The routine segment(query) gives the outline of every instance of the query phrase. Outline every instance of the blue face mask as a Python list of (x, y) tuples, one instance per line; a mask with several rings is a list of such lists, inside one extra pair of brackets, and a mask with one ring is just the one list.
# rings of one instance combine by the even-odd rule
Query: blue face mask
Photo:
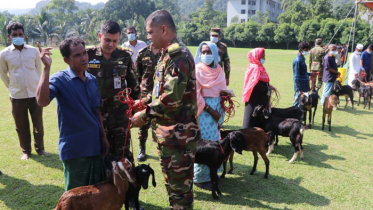
[(20, 46), (24, 44), (24, 38), (18, 37), (14, 38), (12, 38), (12, 43), (15, 45)]
[(127, 35), (129, 41), (133, 41), (137, 39), (136, 38), (135, 34), (132, 33)]
[(265, 63), (265, 59), (260, 59), (260, 63), (263, 65)]
[(214, 59), (213, 55), (201, 55), (201, 60), (204, 64), (209, 65), (214, 61)]
[(368, 54), (372, 54), (372, 51), (367, 51)]
[(331, 54), (334, 55), (338, 52), (336, 51), (331, 51)]

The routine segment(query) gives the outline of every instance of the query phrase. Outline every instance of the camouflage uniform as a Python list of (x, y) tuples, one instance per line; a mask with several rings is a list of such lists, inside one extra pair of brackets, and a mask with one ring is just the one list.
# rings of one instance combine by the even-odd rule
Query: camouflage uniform
[[(122, 90), (127, 87), (131, 88), (132, 92), (130, 96), (134, 99), (138, 98), (139, 88), (136, 76), (133, 69), (133, 64), (131, 58), (132, 51), (128, 48), (120, 47), (114, 50), (109, 61), (104, 56), (101, 47), (94, 47), (86, 49), (89, 57), (88, 72), (95, 76), (97, 79), (100, 93), (102, 100), (102, 106), (99, 108), (103, 119), (103, 123), (110, 146), (110, 153), (118, 158), (122, 158), (128, 124), (129, 120), (126, 115), (126, 111), (128, 110), (128, 106), (119, 102), (117, 95)], [(125, 157), (133, 163), (133, 156), (130, 150), (130, 145), (131, 137), (129, 131), (125, 149)], [(118, 86), (116, 88), (114, 83)]]
[[(155, 68), (160, 57), (160, 53), (154, 54), (152, 50), (151, 45), (147, 46), (139, 51), (136, 60), (136, 65), (135, 72), (138, 79), (138, 84), (142, 84), (140, 86), (141, 92), (141, 96), (147, 96), (141, 99), (144, 100), (146, 105), (151, 103), (153, 86), (154, 86), (154, 76)], [(148, 130), (150, 126), (150, 120), (147, 123), (139, 128), (138, 134), (139, 138), (140, 150), (143, 148), (145, 156), (145, 144), (148, 137)], [(138, 159), (139, 161), (139, 156)]]
[(317, 88), (320, 89), (322, 85), (323, 69), (323, 59), (326, 54), (327, 54), (327, 50), (321, 47), (321, 46), (317, 46), (310, 50), (309, 66), (311, 75), (311, 90), (313, 90), (315, 89), (316, 81), (317, 74), (315, 73), (319, 72)]
[(223, 68), (225, 73), (225, 77), (229, 79), (230, 73), (230, 59), (228, 55), (227, 45), (225, 43), (218, 41), (220, 42), (216, 43), (217, 47), (218, 47), (218, 51), (220, 58), (220, 60), (219, 65)]
[(165, 178), (166, 187), (169, 197), (170, 209), (193, 209), (193, 186), (194, 166), (195, 150), (197, 145), (197, 141), (201, 139), (201, 135), (197, 119), (197, 105), (195, 67), (192, 55), (188, 49), (179, 40), (175, 39), (167, 49), (161, 51), (161, 56), (156, 68), (152, 98), (152, 102), (147, 107), (146, 112), (141, 115), (142, 120), (152, 119), (153, 138), (158, 142), (158, 150), (163, 174)]

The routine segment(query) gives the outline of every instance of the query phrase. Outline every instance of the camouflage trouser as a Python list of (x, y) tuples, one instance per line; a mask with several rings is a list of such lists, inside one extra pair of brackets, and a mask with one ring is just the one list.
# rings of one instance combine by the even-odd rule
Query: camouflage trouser
[(165, 180), (165, 185), (168, 193), (170, 205), (170, 209), (180, 210), (193, 209), (193, 183), (194, 169), (195, 153), (197, 142), (191, 142), (184, 146), (178, 145), (168, 145), (158, 144), (158, 152), (160, 159), (160, 163)]
[[(312, 71), (311, 74), (311, 91), (314, 90), (315, 90), (316, 84), (316, 77), (318, 80), (317, 88), (320, 89), (322, 85), (323, 70), (319, 71)], [(317, 74), (318, 72), (318, 76)]]
[[(104, 122), (104, 126), (108, 141), (110, 145), (110, 148), (109, 153), (116, 157), (116, 158), (121, 159), (123, 154), (123, 149), (125, 142), (127, 127), (128, 122), (120, 125), (105, 125), (105, 123)], [(131, 135), (130, 131), (129, 131), (126, 143), (125, 150), (125, 156), (129, 161), (133, 163), (134, 161), (133, 155), (130, 150)]]
[(138, 133), (138, 138), (141, 146), (141, 142), (146, 142), (146, 141), (148, 137), (148, 131), (150, 127), (151, 123), (151, 121), (148, 121), (148, 122), (139, 128)]

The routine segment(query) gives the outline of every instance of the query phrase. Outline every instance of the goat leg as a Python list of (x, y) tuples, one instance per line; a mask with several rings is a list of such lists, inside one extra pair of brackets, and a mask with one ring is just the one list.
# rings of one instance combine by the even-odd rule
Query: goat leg
[(314, 125), (314, 121), (315, 115), (317, 108), (317, 104), (316, 104), (313, 114), (312, 125)]
[(346, 102), (344, 109), (347, 107), (348, 103), (348, 96), (345, 96)]
[(296, 151), (293, 156), (289, 161), (290, 164), (293, 163), (296, 159), (298, 155), (299, 151)]
[(325, 118), (325, 111), (324, 111), (322, 119), (322, 130), (324, 130)]
[(311, 109), (309, 111), (309, 125), (311, 129), (312, 123), (311, 125), (312, 111), (312, 106)]
[(229, 156), (230, 170), (229, 169), (228, 174), (232, 174), (233, 168), (233, 163), (234, 151), (232, 151)]
[(212, 193), (213, 199), (219, 199), (219, 198), (216, 193), (217, 192), (221, 194), (220, 190), (218, 188), (218, 184), (217, 169), (215, 168), (209, 167), (210, 169), (210, 175), (212, 186)]
[(265, 149), (262, 149), (258, 150), (258, 151), (265, 163), (266, 167), (266, 172), (264, 178), (268, 179), (266, 178), (268, 178), (269, 170), (269, 160), (266, 155), (265, 153)]
[(220, 177), (221, 178), (225, 178), (226, 172), (226, 167), (228, 159), (227, 161), (227, 159), (223, 161), (223, 172)]
[(277, 142), (273, 145), (276, 145), (277, 147), (278, 143), (278, 135), (275, 135), (276, 141)]
[(250, 175), (253, 175), (256, 170), (257, 165), (258, 161), (258, 157), (257, 152), (256, 150), (253, 150), (254, 162), (253, 167), (250, 173)]
[(331, 112), (328, 116), (329, 132), (330, 130), (331, 132), (331, 118), (332, 114)]
[[(129, 206), (129, 201), (130, 197), (129, 199), (130, 196), (126, 196), (125, 201), (125, 210), (129, 210), (130, 209)], [(128, 194), (127, 193), (127, 195), (128, 195)]]
[(301, 156), (301, 160), (305, 159), (304, 158), (303, 153), (303, 149), (301, 144), (298, 144), (298, 145), (300, 152)]

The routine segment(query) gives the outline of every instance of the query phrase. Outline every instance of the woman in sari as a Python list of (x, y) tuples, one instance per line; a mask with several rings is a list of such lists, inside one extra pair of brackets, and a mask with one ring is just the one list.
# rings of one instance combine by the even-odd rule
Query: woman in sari
[(245, 75), (243, 93), (242, 98), (242, 102), (245, 102), (245, 107), (243, 123), (243, 129), (248, 128), (255, 127), (259, 127), (263, 128), (263, 125), (261, 123), (260, 117), (252, 117), (252, 114), (256, 106), (261, 105), (265, 107), (269, 107), (269, 98), (270, 90), (275, 88), (269, 84), (270, 80), (267, 71), (263, 65), (265, 62), (265, 52), (264, 48), (255, 48), (248, 53), (248, 59), (250, 63), (247, 68)]
[[(219, 56), (216, 44), (212, 43), (206, 43), (202, 42), (198, 47), (195, 58), (196, 68), (196, 80), (198, 111), (199, 122), (202, 138), (208, 140), (219, 141), (220, 137), (220, 128), (224, 118), (224, 112), (221, 108), (220, 102), (221, 100), (221, 95), (226, 95), (221, 91), (227, 89), (224, 72), (219, 64)], [(211, 190), (212, 184), (211, 186), (210, 171), (206, 165), (200, 164), (194, 164), (194, 176), (193, 180), (196, 186), (204, 189)]]

